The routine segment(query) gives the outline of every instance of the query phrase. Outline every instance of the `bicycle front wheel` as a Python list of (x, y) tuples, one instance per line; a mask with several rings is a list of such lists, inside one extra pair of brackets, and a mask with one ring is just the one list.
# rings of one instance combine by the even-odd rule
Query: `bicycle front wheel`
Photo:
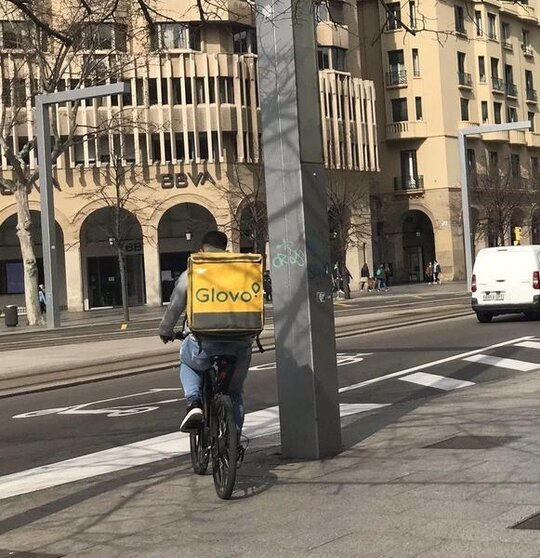
[(196, 474), (203, 475), (206, 473), (209, 462), (209, 445), (208, 441), (209, 437), (208, 429), (204, 423), (198, 431), (190, 434), (190, 451), (193, 470)]
[(236, 478), (238, 446), (238, 435), (231, 400), (229, 396), (222, 394), (217, 394), (213, 401), (213, 407), (211, 432), (212, 440), (212, 469), (215, 488), (219, 497), (223, 499), (229, 499), (233, 490)]

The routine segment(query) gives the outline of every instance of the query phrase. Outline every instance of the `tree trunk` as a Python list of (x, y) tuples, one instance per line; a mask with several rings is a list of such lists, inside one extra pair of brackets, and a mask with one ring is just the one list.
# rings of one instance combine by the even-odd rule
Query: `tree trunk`
[[(28, 197), (25, 186), (20, 185), (14, 192), (17, 209), (17, 235), (19, 239), (20, 246), (23, 264), (25, 296), (25, 300), (28, 324), (32, 326), (37, 325), (41, 325), (43, 322), (41, 315), (38, 297), (38, 271), (33, 242), (30, 231), (31, 217), (28, 201)], [(49, 285), (45, 285), (45, 290), (52, 287)]]
[(128, 322), (130, 318), (129, 314), (128, 293), (126, 262), (125, 255), (119, 245), (117, 251), (118, 263), (120, 272), (121, 288), (122, 302), (123, 314), (123, 318), (124, 322)]

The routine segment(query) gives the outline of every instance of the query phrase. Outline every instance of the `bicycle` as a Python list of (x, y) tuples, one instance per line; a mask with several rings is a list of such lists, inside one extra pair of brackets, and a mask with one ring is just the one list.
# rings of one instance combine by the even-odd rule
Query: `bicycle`
[(205, 475), (211, 460), (214, 484), (217, 495), (222, 499), (229, 499), (232, 494), (237, 474), (238, 460), (243, 460), (244, 449), (239, 443), (239, 437), (233, 411), (232, 401), (228, 393), (228, 388), (235, 368), (236, 358), (231, 356), (215, 356), (211, 367), (202, 373), (202, 380), (201, 397), (203, 412), (203, 423), (197, 431), (190, 433), (190, 451), (192, 466), (195, 473), (201, 475)]

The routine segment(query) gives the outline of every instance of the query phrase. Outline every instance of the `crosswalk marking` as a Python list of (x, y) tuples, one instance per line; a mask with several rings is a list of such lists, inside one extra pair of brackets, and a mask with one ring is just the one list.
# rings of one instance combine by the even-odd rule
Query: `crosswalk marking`
[(399, 378), (399, 380), (447, 391), (467, 387), (474, 385), (474, 382), (445, 377), (433, 374), (420, 372)]
[[(81, 456), (49, 465), (42, 466), (0, 477), (0, 500), (41, 490), (126, 469), (188, 454), (190, 450), (188, 434), (174, 432), (168, 434)], [(269, 435), (279, 432), (279, 408), (275, 406), (247, 414), (243, 431), (246, 436), (251, 439)], [(387, 406), (386, 404), (356, 404), (340, 404), (341, 418)]]
[(527, 348), (536, 349), (540, 349), (540, 341), (523, 341), (525, 342), (516, 343), (516, 345), (515, 346)]
[(477, 354), (464, 358), (463, 360), (509, 369), (523, 371), (531, 371), (540, 368), (539, 364), (509, 358), (497, 357), (484, 354)]

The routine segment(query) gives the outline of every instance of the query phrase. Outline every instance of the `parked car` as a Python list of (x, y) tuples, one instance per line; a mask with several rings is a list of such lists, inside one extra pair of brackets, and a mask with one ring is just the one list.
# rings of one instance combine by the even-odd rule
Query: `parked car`
[(482, 323), (489, 323), (493, 317), (501, 314), (524, 313), (527, 318), (532, 319), (540, 317), (540, 245), (506, 246), (481, 249), (478, 253), (473, 268), (471, 289), (472, 295), (472, 308), (476, 313), (478, 321)]

